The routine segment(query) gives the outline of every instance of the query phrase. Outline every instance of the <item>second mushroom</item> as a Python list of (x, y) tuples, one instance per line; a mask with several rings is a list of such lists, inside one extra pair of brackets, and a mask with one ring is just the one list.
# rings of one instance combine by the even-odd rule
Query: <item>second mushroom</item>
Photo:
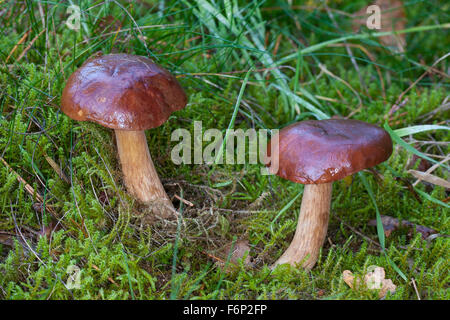
[[(272, 138), (267, 149), (268, 155), (272, 161), (278, 161), (278, 165), (274, 166), (270, 164), (270, 172), (288, 180), (305, 185), (296, 231), (293, 239), (288, 248), (276, 262), (274, 266), (286, 263), (293, 265), (301, 264), (304, 269), (311, 269), (315, 264), (327, 233), (332, 193), (332, 183), (354, 173), (376, 165), (388, 159), (392, 152), (392, 142), (388, 133), (383, 129), (377, 126), (357, 120), (327, 119), (329, 120), (314, 120), (295, 123), (281, 130), (276, 138)], [(273, 149), (275, 154), (270, 154)]]

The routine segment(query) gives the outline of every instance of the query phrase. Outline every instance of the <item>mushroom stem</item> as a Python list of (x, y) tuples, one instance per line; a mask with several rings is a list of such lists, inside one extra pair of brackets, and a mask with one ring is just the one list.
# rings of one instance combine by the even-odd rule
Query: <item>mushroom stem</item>
[(125, 184), (129, 192), (140, 201), (151, 206), (154, 213), (163, 217), (170, 217), (175, 211), (173, 205), (165, 191), (153, 164), (148, 147), (146, 137), (144, 131), (115, 130), (118, 150), (120, 160)]
[(324, 242), (327, 233), (332, 191), (332, 182), (328, 183), (305, 185), (298, 223), (294, 237), (289, 247), (275, 263), (273, 267), (280, 264), (288, 263), (294, 266), (303, 261), (302, 266), (304, 269), (309, 270), (315, 265), (321, 248)]

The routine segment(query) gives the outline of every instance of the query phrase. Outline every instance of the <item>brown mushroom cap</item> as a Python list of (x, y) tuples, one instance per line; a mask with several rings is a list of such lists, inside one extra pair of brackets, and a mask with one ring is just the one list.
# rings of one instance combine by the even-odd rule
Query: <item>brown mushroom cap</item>
[(70, 76), (63, 91), (61, 101), (61, 108), (64, 113), (73, 119), (81, 121), (92, 121), (113, 129), (141, 131), (159, 126), (166, 121), (172, 112), (184, 108), (187, 102), (186, 95), (174, 76), (164, 69), (154, 63), (146, 57), (126, 54), (110, 54), (91, 57), (78, 69)]
[[(313, 184), (326, 183), (341, 179), (356, 172), (376, 165), (388, 159), (392, 152), (392, 141), (389, 134), (383, 129), (375, 125), (356, 120), (328, 119), (326, 120), (315, 120), (298, 122), (286, 127), (279, 131), (279, 148), (273, 149), (279, 151), (279, 161), (278, 172), (272, 172), (283, 178), (302, 184)], [(272, 139), (268, 145), (267, 154), (270, 155)]]

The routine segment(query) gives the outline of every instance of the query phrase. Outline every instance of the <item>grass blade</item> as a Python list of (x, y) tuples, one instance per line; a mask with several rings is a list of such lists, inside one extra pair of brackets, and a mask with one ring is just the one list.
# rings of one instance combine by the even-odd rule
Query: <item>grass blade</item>
[(381, 217), (376, 201), (373, 191), (365, 176), (363, 172), (358, 172), (359, 175), (366, 189), (373, 204), (375, 208), (376, 214), (377, 232), (380, 244), (383, 252), (388, 262), (393, 268), (400, 276), (403, 280), (407, 281), (407, 277), (405, 275), (398, 267), (389, 257), (386, 252), (385, 245), (385, 237), (384, 230), (382, 222)]
[[(390, 127), (386, 122), (384, 126), (384, 127), (387, 132), (389, 133), (392, 139), (393, 140), (408, 151), (420, 157), (436, 164), (439, 163), (439, 162), (422, 153), (407, 143), (396, 134)], [(443, 167), (444, 167), (449, 170), (450, 168), (449, 166), (443, 164), (439, 164)]]
[(419, 125), (417, 126), (413, 126), (394, 130), (395, 134), (399, 137), (401, 137), (414, 134), (416, 133), (434, 130), (450, 130), (450, 127), (437, 125)]

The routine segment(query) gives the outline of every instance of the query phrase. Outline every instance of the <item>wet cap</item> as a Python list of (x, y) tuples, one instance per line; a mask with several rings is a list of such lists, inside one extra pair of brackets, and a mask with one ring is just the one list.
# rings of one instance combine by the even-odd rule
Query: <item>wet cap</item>
[(83, 121), (92, 121), (109, 128), (115, 129), (139, 131), (157, 127), (164, 123), (173, 112), (184, 108), (187, 102), (187, 97), (175, 77), (166, 70), (155, 64), (147, 57), (125, 54), (111, 54), (107, 55), (97, 55), (88, 59), (85, 63), (70, 76), (63, 91), (61, 101), (61, 108), (63, 112), (74, 120)]
[(268, 144), (267, 153), (270, 158), (271, 149), (279, 151), (278, 157), (279, 161), (278, 172), (272, 172), (283, 178), (302, 184), (317, 184), (335, 181), (362, 170), (376, 165), (388, 159), (392, 152), (392, 141), (389, 134), (383, 129), (375, 125), (356, 120), (329, 119), (325, 120), (314, 120), (295, 123), (279, 131), (279, 148), (271, 147), (271, 143), (275, 143), (276, 139), (272, 139)]

